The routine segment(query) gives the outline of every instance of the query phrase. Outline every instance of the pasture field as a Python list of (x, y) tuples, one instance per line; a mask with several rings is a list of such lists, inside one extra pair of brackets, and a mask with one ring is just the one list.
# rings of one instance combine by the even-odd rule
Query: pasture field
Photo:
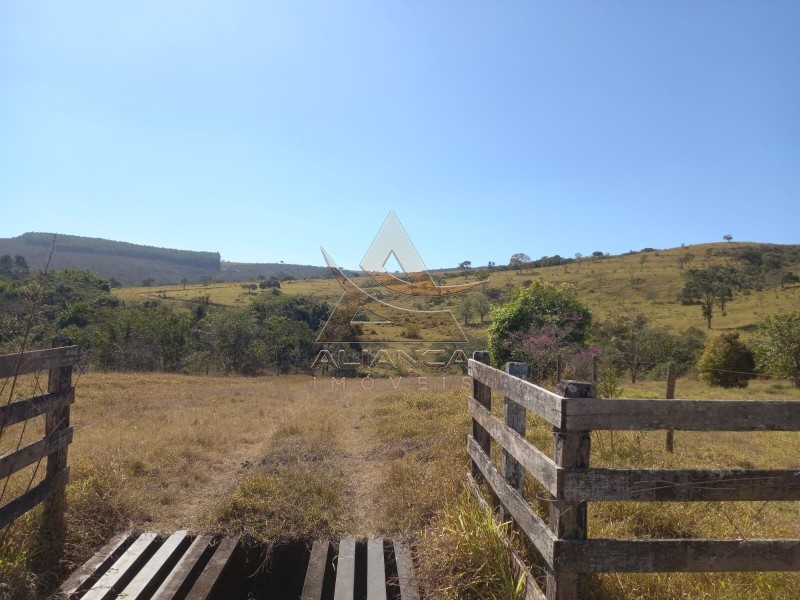
[[(648, 317), (653, 325), (677, 332), (693, 327), (705, 329), (706, 325), (699, 306), (684, 306), (676, 299), (683, 286), (683, 270), (687, 268), (704, 268), (714, 264), (730, 263), (733, 259), (708, 253), (720, 249), (723, 244), (704, 244), (664, 250), (601, 258), (587, 257), (566, 265), (522, 270), (491, 271), (485, 284), (469, 294), (449, 297), (443, 304), (435, 306), (424, 300), (406, 301), (391, 299), (396, 304), (425, 309), (436, 308), (450, 309), (463, 325), (459, 307), (466, 296), (474, 297), (484, 290), (496, 290), (497, 299), (490, 303), (501, 302), (508, 292), (535, 278), (541, 278), (552, 283), (569, 283), (577, 287), (579, 296), (591, 309), (598, 321), (625, 310), (640, 311)], [(712, 325), (715, 331), (736, 330), (747, 336), (766, 314), (796, 310), (800, 304), (800, 285), (792, 284), (784, 287), (772, 286), (737, 294), (727, 308), (726, 315), (716, 309)], [(151, 287), (114, 289), (115, 296), (128, 302), (154, 299), (169, 303), (179, 309), (188, 309), (206, 295), (214, 305), (241, 306), (270, 291), (251, 292), (242, 288), (240, 283), (230, 284), (222, 284)], [(333, 278), (290, 281), (282, 283), (282, 293), (309, 297), (335, 306), (343, 291)], [(485, 341), (489, 318), (481, 320), (476, 313), (463, 329), (470, 339)], [(451, 285), (475, 281), (480, 269), (475, 268), (461, 275), (464, 271), (453, 272), (444, 284)], [(689, 252), (695, 257), (682, 269), (678, 261)], [(800, 274), (800, 264), (785, 265), (787, 269)], [(361, 286), (368, 279), (358, 278), (356, 282)]]
[[(249, 541), (276, 543), (301, 538), (382, 535), (409, 539), (416, 547), (420, 578), (429, 598), (514, 598), (493, 529), (461, 489), (468, 467), (465, 440), (469, 427), (466, 405), (469, 384), (459, 376), (430, 376), (423, 387), (416, 377), (374, 380), (374, 386), (362, 386), (359, 379), (333, 380), (299, 375), (250, 378), (146, 373), (89, 373), (77, 377), (77, 400), (71, 412), (76, 435), (69, 452), (73, 478), (68, 489), (69, 565), (82, 561), (116, 531), (127, 528), (171, 532), (177, 529), (243, 533)], [(591, 537), (800, 537), (800, 503), (598, 503), (591, 505), (589, 521)], [(592, 463), (601, 466), (796, 468), (800, 462), (800, 433), (698, 433), (678, 431), (675, 436), (675, 454), (664, 451), (664, 432), (601, 432), (592, 434)], [(760, 574), (714, 574), (606, 575), (593, 577), (586, 597), (598, 599), (623, 598), (792, 599), (800, 597), (800, 574), (768, 573)], [(800, 399), (800, 391), (781, 380), (757, 380), (746, 390), (724, 391), (691, 379), (678, 380), (677, 397)], [(0, 558), (33, 549), (34, 540), (26, 532), (36, 514), (18, 523)], [(622, 384), (624, 397), (661, 397), (664, 383)], [(552, 441), (551, 429), (531, 417), (528, 437), (546, 449)], [(0, 454), (16, 444), (20, 431), (9, 429), (0, 441)], [(527, 497), (538, 510), (546, 511), (546, 503), (532, 486)], [(495, 412), (502, 413), (502, 397), (494, 398)], [(30, 381), (18, 389), (22, 395), (33, 385)], [(25, 483), (17, 477), (11, 488)]]
[[(113, 291), (114, 295), (125, 302), (142, 302), (148, 300), (156, 300), (170, 304), (179, 309), (188, 309), (207, 298), (212, 305), (223, 306), (236, 306), (243, 305), (262, 295), (268, 295), (272, 291), (257, 289), (253, 291), (242, 288), (243, 283), (212, 283), (207, 285), (197, 284), (118, 288)], [(310, 279), (282, 282), (282, 293), (312, 298), (317, 300), (335, 303), (342, 294), (341, 288), (334, 279)]]

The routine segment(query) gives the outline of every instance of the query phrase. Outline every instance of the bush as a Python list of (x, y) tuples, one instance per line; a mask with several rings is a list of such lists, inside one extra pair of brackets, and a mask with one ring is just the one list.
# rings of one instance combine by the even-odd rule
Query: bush
[(755, 377), (755, 363), (753, 354), (745, 344), (739, 340), (739, 333), (724, 333), (715, 338), (707, 344), (700, 358), (698, 365), (702, 378), (706, 383), (727, 388), (742, 388), (747, 387), (749, 380)]
[(796, 387), (800, 387), (800, 310), (792, 313), (767, 316), (759, 325), (759, 329), (755, 341), (755, 354), (759, 367), (762, 371), (778, 377), (788, 377), (792, 378)]
[(543, 331), (547, 337), (554, 335), (566, 344), (582, 345), (587, 337), (591, 322), (591, 313), (588, 307), (578, 299), (576, 289), (568, 284), (555, 285), (541, 280), (535, 280), (525, 287), (515, 291), (508, 302), (493, 308), (490, 314), (492, 321), (488, 333), (488, 345), (493, 364), (500, 366), (510, 360), (526, 360), (530, 358), (520, 343), (519, 336), (529, 335), (538, 338)]

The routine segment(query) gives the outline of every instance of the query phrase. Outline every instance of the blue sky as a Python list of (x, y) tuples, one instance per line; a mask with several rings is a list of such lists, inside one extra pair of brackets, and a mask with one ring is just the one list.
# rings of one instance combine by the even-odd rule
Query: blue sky
[(373, 0), (358, 2), (136, 1), (122, 2), (2, 2), (0, 12), (0, 238), (35, 230), (94, 236), (159, 246), (219, 251), (225, 261), (322, 263), (321, 244), (341, 266), (356, 267), (389, 211), (394, 209), (429, 268), (452, 266), (461, 261), (506, 263), (513, 253), (566, 256), (716, 241), (729, 233), (737, 240), (798, 244), (800, 178), (800, 4), (794, 1), (532, 2)]

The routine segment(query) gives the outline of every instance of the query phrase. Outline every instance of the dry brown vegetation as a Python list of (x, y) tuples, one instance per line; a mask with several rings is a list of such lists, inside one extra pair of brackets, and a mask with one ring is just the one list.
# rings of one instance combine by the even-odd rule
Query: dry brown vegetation
[[(431, 598), (515, 598), (516, 586), (489, 520), (460, 492), (467, 465), (464, 439), (469, 428), (465, 402), (467, 393), (461, 376), (428, 378), (425, 392), (416, 378), (375, 379), (374, 388), (349, 378), (343, 385), (304, 376), (250, 378), (147, 374), (87, 374), (79, 376), (72, 420), (77, 433), (69, 454), (73, 478), (68, 490), (70, 536), (66, 568), (84, 559), (115, 531), (127, 528), (168, 532), (180, 529), (245, 533), (248, 540), (276, 544), (290, 539), (380, 534), (411, 539), (417, 548), (421, 579)], [(591, 505), (590, 536), (800, 537), (799, 503), (772, 503), (684, 504), (611, 503)], [(664, 432), (602, 434), (593, 434), (594, 465), (642, 466), (795, 468), (800, 437), (793, 433), (717, 434), (676, 433), (676, 454), (664, 452)], [(800, 578), (794, 573), (604, 576), (592, 580), (591, 598), (797, 598), (800, 594)], [(748, 390), (724, 391), (725, 397), (800, 398), (788, 382), (755, 381)], [(36, 544), (25, 532), (33, 530), (35, 513), (18, 524), (2, 555), (6, 563)], [(719, 396), (724, 392), (691, 380), (679, 380), (678, 397)], [(664, 383), (649, 382), (625, 387), (624, 396), (659, 397)], [(547, 448), (551, 440), (549, 428), (531, 418), (529, 438)], [(544, 512), (540, 491), (529, 484), (530, 500)], [(29, 575), (19, 569), (6, 571), (23, 575), (17, 590), (30, 588)], [(3, 436), (3, 453), (12, 439), (9, 432)], [(502, 398), (495, 398), (495, 411), (502, 411)]]

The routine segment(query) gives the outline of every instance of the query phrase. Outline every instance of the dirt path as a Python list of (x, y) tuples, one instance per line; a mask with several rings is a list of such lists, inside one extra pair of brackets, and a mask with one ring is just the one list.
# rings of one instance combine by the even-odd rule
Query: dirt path
[(336, 464), (343, 474), (344, 509), (347, 533), (362, 536), (387, 532), (384, 485), (388, 463), (381, 453), (372, 416), (377, 394), (356, 386), (343, 391), (328, 387), (313, 388), (309, 377), (239, 378), (196, 377), (156, 374), (90, 374), (81, 379), (74, 414), (76, 437), (70, 452), (71, 463), (86, 462), (92, 471), (112, 478), (140, 508), (143, 521), (136, 526), (166, 532), (184, 528), (196, 530), (206, 527), (215, 510), (272, 450), (274, 433), (283, 429), (313, 436), (326, 427), (336, 446)]
[(386, 528), (384, 520), (381, 502), (383, 491), (382, 487), (385, 477), (383, 461), (374, 455), (378, 444), (369, 418), (370, 402), (366, 396), (348, 399), (342, 406), (338, 440), (342, 446), (341, 465), (346, 478), (345, 499), (352, 519), (351, 534), (364, 537), (384, 532)]

